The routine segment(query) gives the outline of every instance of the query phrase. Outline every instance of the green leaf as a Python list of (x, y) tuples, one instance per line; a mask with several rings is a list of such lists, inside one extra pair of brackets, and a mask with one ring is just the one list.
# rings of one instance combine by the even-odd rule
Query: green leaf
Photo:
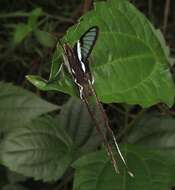
[[(75, 145), (80, 148), (82, 152), (86, 152), (91, 151), (97, 148), (101, 142), (101, 138), (97, 132), (95, 128), (94, 124), (87, 110), (86, 106), (82, 101), (77, 98), (71, 98), (62, 108), (59, 116), (59, 120), (60, 124), (66, 131), (71, 137)], [(94, 107), (94, 113), (95, 115), (97, 111)]]
[(60, 127), (59, 127), (57, 122), (53, 119), (49, 117), (45, 118), (40, 118), (35, 120), (26, 126), (19, 129), (16, 129), (10, 132), (5, 138), (2, 144), (2, 158), (3, 164), (12, 170), (22, 174), (26, 176), (33, 177), (37, 180), (41, 179), (45, 181), (57, 180), (61, 177), (69, 166), (73, 158), (73, 145), (71, 140), (64, 130)]
[(49, 80), (53, 80), (60, 76), (60, 74), (62, 67), (63, 60), (62, 59), (62, 55), (63, 51), (62, 53), (63, 50), (61, 46), (60, 47), (60, 42), (58, 42), (57, 45), (56, 49), (52, 57), (52, 62), (50, 74)]
[[(94, 76), (95, 80), (94, 86), (101, 101), (106, 103), (115, 102), (124, 102), (130, 104), (138, 104), (144, 107), (148, 107), (159, 102), (163, 102), (169, 105), (172, 105), (174, 101), (174, 96), (175, 90), (172, 78), (168, 68), (168, 53), (162, 39), (160, 41), (160, 33), (157, 32), (146, 18), (131, 4), (125, 0), (110, 0), (106, 2), (96, 2), (94, 10), (89, 12), (82, 17), (78, 25), (71, 27), (64, 38), (63, 40), (73, 44), (89, 27), (96, 25), (100, 28), (99, 38), (98, 38), (97, 43), (92, 53), (93, 64), (91, 64), (91, 70)], [(66, 83), (65, 88), (67, 93), (68, 84)], [(56, 62), (53, 64), (60, 64)], [(60, 88), (58, 85), (58, 91)], [(62, 85), (61, 90), (63, 90)]]
[(37, 26), (37, 21), (39, 17), (43, 14), (43, 12), (41, 8), (37, 8), (33, 10), (32, 10), (28, 19), (28, 25), (33, 29), (35, 29)]
[(79, 160), (74, 163), (74, 166), (76, 170), (74, 184), (74, 190), (135, 190), (139, 190), (137, 189), (146, 190), (160, 190), (171, 189), (174, 183), (174, 176), (175, 162), (174, 155), (168, 152), (163, 151), (149, 150), (143, 147), (127, 146), (126, 145), (125, 150), (128, 165), (131, 169), (135, 176), (136, 177), (132, 178), (125, 172), (118, 175), (115, 173), (111, 163), (105, 152), (92, 153), (83, 157)]
[[(74, 95), (76, 91), (75, 88), (75, 87), (72, 82), (70, 78), (70, 77), (65, 76), (65, 75), (64, 71), (61, 71), (60, 75), (58, 76), (60, 80), (55, 80), (55, 78), (48, 80), (48, 81), (44, 79), (39, 76), (33, 75), (27, 75), (26, 77), (28, 81), (29, 81), (35, 86), (41, 90), (46, 91), (53, 91), (51, 90), (58, 91), (67, 92), (68, 94), (68, 92), (72, 95)], [(60, 76), (64, 76), (65, 77), (62, 77)], [(59, 85), (59, 90), (58, 88)]]
[(28, 19), (28, 23), (26, 24), (20, 23), (16, 25), (16, 28), (14, 32), (13, 42), (16, 44), (18, 44), (22, 42), (35, 28), (36, 30), (37, 25), (37, 21), (40, 15), (41, 17), (42, 13), (43, 13), (41, 8), (37, 8), (33, 10), (30, 14)]
[(14, 34), (13, 42), (16, 44), (18, 44), (22, 42), (30, 33), (31, 31), (32, 33), (32, 31), (31, 27), (25, 24), (19, 23), (21, 24), (17, 24)]
[(135, 126), (127, 138), (128, 143), (136, 143), (140, 145), (145, 145), (149, 146), (153, 148), (158, 148), (175, 150), (175, 118), (171, 116), (167, 115), (162, 115), (159, 113), (154, 112), (150, 112), (146, 114), (145, 114)]
[(53, 47), (55, 43), (55, 39), (52, 35), (45, 31), (37, 29), (35, 32), (36, 37), (37, 39), (43, 46), (48, 47)]
[(21, 126), (35, 118), (41, 115), (55, 110), (59, 108), (57, 106), (43, 100), (32, 93), (20, 87), (18, 87), (8, 83), (2, 83), (1, 81), (0, 86), (0, 121), (1, 127), (0, 125), (1, 130), (6, 128), (11, 129)]

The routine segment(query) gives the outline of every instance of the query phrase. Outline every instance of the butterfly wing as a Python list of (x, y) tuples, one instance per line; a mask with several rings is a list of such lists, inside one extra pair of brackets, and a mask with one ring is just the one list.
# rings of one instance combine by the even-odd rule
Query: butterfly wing
[(89, 28), (81, 37), (75, 45), (74, 50), (75, 48), (78, 56), (79, 61), (82, 61), (85, 65), (86, 63), (88, 58), (96, 42), (98, 36), (99, 30), (100, 29), (96, 26), (92, 26), (94, 27)]

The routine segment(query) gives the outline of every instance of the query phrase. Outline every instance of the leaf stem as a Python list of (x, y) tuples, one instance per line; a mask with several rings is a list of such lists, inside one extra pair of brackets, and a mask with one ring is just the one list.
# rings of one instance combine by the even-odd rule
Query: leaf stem
[(165, 5), (164, 16), (163, 27), (163, 31), (165, 35), (166, 31), (168, 20), (169, 13), (171, 0), (166, 0)]
[(147, 110), (148, 109), (143, 109), (136, 115), (135, 119), (133, 119), (130, 123), (126, 125), (123, 131), (121, 131), (121, 132), (118, 136), (117, 138), (119, 142), (121, 139), (123, 142), (123, 139), (127, 133), (129, 133), (132, 129), (132, 128), (135, 124)]
[(68, 175), (64, 177), (62, 181), (53, 189), (56, 190), (65, 189), (63, 187), (67, 184), (73, 180), (74, 172), (71, 170), (70, 170)]
[[(14, 12), (6, 13), (1, 13), (0, 15), (0, 19), (8, 18), (21, 17), (28, 17), (32, 14), (29, 12), (18, 11)], [(41, 17), (44, 16), (48, 17), (49, 18), (58, 20), (63, 22), (74, 23), (73, 19), (67, 18), (60, 16), (56, 15), (52, 15), (46, 12), (43, 12), (41, 16)]]
[(92, 5), (92, 2), (94, 1), (90, 0), (84, 0), (83, 11), (83, 13), (85, 13), (89, 11)]
[(19, 11), (15, 12), (7, 13), (1, 13), (0, 15), (0, 19), (3, 18), (7, 18), (20, 17), (27, 17), (31, 14), (30, 13)]

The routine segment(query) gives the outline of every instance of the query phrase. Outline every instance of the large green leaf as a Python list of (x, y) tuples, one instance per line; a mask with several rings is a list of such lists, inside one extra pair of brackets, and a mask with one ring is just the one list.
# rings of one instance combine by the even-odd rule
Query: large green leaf
[(28, 91), (21, 88), (8, 83), (0, 83), (0, 127), (1, 129), (8, 128), (12, 128), (15, 126), (20, 126), (28, 122), (42, 114), (59, 109), (56, 105), (49, 103), (45, 101)]
[(125, 172), (123, 174), (117, 175), (114, 171), (108, 157), (107, 158), (106, 152), (92, 153), (83, 157), (74, 164), (76, 170), (74, 184), (74, 190), (135, 190), (166, 190), (170, 189), (174, 185), (175, 175), (174, 176), (175, 163), (174, 154), (169, 153), (164, 151), (157, 151), (149, 150), (143, 147), (126, 146), (125, 149), (127, 160), (128, 165), (131, 169), (135, 176), (136, 177), (132, 178)]
[(163, 148), (174, 150), (175, 148), (175, 118), (171, 116), (167, 115), (163, 115), (159, 113), (155, 112), (150, 112), (146, 114), (145, 114), (135, 126), (127, 138), (127, 141), (131, 143), (136, 143), (141, 145), (145, 145), (156, 148)]
[(1, 149), (2, 159), (2, 163), (12, 170), (27, 176), (33, 177), (38, 180), (39, 179), (46, 181), (59, 179), (64, 173), (69, 166), (72, 161), (74, 155), (73, 154), (74, 151), (72, 141), (66, 133), (62, 128), (57, 126), (58, 124), (56, 121), (49, 117), (45, 117), (47, 118), (42, 118), (35, 120), (26, 126), (19, 129), (16, 129), (12, 131), (7, 135), (2, 143)]
[[(83, 152), (87, 152), (91, 150), (96, 149), (97, 147), (100, 143), (102, 139), (101, 138), (97, 132), (95, 128), (95, 126), (87, 110), (86, 106), (83, 102), (76, 98), (72, 98), (64, 105), (63, 106), (61, 112), (59, 116), (59, 122), (60, 124), (66, 131), (69, 134), (73, 141), (76, 146), (76, 147), (81, 148), (82, 153)], [(97, 116), (98, 118), (97, 111), (94, 106), (94, 112)]]
[[(160, 32), (156, 31), (146, 18), (131, 4), (126, 0), (109, 0), (106, 2), (96, 2), (94, 10), (88, 13), (82, 17), (78, 25), (71, 27), (62, 41), (67, 41), (72, 44), (90, 27), (94, 25), (99, 26), (100, 30), (99, 38), (95, 47), (92, 53), (93, 64), (90, 66), (95, 79), (95, 83), (94, 86), (101, 101), (108, 103), (111, 102), (125, 102), (129, 104), (139, 104), (145, 107), (152, 105), (158, 102), (164, 102), (169, 105), (173, 105), (173, 99), (175, 90), (173, 81), (168, 68), (168, 59), (169, 57), (165, 43), (160, 34)], [(67, 93), (72, 94), (72, 90), (70, 90), (71, 83), (65, 78), (67, 82), (57, 82), (57, 89)], [(59, 68), (56, 66), (52, 66), (52, 68)], [(61, 64), (54, 61), (54, 64)]]

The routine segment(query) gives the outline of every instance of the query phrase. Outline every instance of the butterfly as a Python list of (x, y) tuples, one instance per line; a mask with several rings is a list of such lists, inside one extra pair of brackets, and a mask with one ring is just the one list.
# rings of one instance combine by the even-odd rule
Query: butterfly
[(95, 117), (91, 108), (88, 98), (89, 97), (93, 96), (95, 98), (96, 104), (101, 115), (105, 128), (107, 132), (112, 138), (117, 151), (121, 159), (126, 167), (128, 171), (128, 174), (133, 177), (133, 175), (129, 170), (126, 163), (124, 158), (122, 155), (118, 145), (114, 134), (111, 128), (110, 129), (108, 118), (104, 110), (102, 105), (99, 100), (97, 95), (93, 87), (94, 80), (92, 75), (91, 74), (89, 63), (89, 57), (96, 43), (99, 34), (99, 30), (98, 26), (92, 26), (85, 32), (75, 44), (73, 47), (72, 47), (66, 43), (62, 46), (64, 54), (63, 53), (64, 64), (65, 64), (68, 71), (71, 75), (73, 80), (77, 87), (79, 94), (80, 99), (82, 99), (85, 103), (92, 119), (93, 120), (97, 130), (101, 136), (102, 138), (108, 154), (111, 159), (113, 165), (116, 172), (119, 173), (116, 160), (111, 146), (107, 139), (106, 134), (102, 128), (102, 125), (100, 125), (98, 120)]
[(64, 60), (64, 62), (76, 85), (78, 86), (79, 90), (79, 95), (82, 100), (85, 93), (86, 95), (84, 96), (91, 96), (90, 89), (88, 89), (88, 85), (94, 82), (90, 72), (89, 63), (88, 59), (90, 54), (91, 53), (97, 39), (98, 34), (99, 30), (97, 26), (95, 26), (88, 29), (75, 44), (72, 49), (68, 44), (64, 44), (63, 46), (64, 52), (63, 56)]

